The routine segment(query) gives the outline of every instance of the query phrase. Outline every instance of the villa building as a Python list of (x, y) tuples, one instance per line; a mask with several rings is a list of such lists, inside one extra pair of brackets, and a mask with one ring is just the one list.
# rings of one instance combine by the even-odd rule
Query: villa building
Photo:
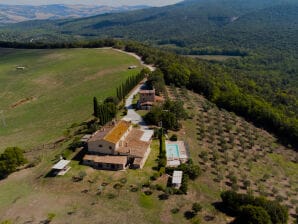
[(116, 170), (120, 170), (124, 169), (129, 166), (136, 169), (138, 168), (142, 168), (144, 165), (150, 152), (150, 146), (151, 140), (145, 142), (143, 136), (145, 132), (139, 129), (133, 128), (131, 122), (122, 120), (117, 123), (113, 122), (110, 124), (106, 125), (96, 132), (90, 138), (87, 143), (88, 147), (88, 153), (83, 159), (83, 163), (99, 169)]
[(163, 98), (155, 94), (155, 89), (150, 89), (152, 90), (141, 90), (139, 91), (140, 97), (138, 104), (138, 107), (143, 110), (150, 110), (154, 104), (154, 103), (163, 102)]

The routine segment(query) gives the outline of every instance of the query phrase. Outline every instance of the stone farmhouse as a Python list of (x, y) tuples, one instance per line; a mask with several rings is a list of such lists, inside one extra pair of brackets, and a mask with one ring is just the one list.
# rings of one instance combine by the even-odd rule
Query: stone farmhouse
[(114, 170), (121, 170), (127, 167), (133, 168), (135, 169), (142, 168), (144, 165), (150, 152), (150, 145), (151, 141), (141, 137), (145, 134), (141, 129), (133, 128), (131, 122), (122, 120), (118, 122), (111, 122), (110, 124), (106, 125), (92, 135), (90, 139), (87, 141), (88, 149), (88, 153), (84, 156), (83, 160), (83, 164), (91, 166), (97, 169)]
[(144, 89), (139, 91), (140, 97), (138, 104), (138, 107), (142, 110), (150, 110), (154, 104), (154, 103), (163, 102), (163, 98), (155, 94), (155, 89), (148, 90), (144, 90)]

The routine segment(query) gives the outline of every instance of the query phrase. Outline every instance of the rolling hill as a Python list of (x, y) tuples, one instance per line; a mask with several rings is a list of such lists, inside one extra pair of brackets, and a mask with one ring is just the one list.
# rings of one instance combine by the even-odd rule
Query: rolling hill
[(27, 5), (8, 5), (0, 4), (0, 24), (7, 24), (21, 22), (31, 20), (49, 19), (54, 20), (54, 19), (71, 18), (78, 18), (92, 16), (100, 14), (116, 12), (121, 12), (139, 9), (148, 7), (146, 6), (125, 6), (113, 7), (109, 6), (81, 5), (66, 5), (62, 4), (44, 5), (39, 6)]
[(248, 51), (261, 48), (287, 48), (294, 52), (298, 49), (296, 38), (298, 34), (298, 2), (294, 0), (275, 0), (271, 1), (267, 0), (254, 1), (224, 0), (188, 0), (174, 5), (157, 8), (150, 8), (123, 13), (105, 14), (86, 18), (49, 21), (33, 21), (17, 24), (13, 26), (3, 27), (0, 31), (1, 40), (36, 41), (46, 41), (51, 40), (55, 36), (62, 40), (77, 38), (104, 38), (108, 37), (129, 39), (133, 39), (161, 45), (183, 48), (205, 48), (217, 50), (238, 50)]

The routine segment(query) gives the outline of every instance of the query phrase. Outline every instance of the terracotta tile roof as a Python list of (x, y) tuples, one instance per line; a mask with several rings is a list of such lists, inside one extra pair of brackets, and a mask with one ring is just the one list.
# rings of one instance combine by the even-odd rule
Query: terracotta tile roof
[(115, 164), (126, 164), (127, 162), (127, 156), (105, 156), (89, 155), (85, 155), (83, 159), (84, 160), (92, 161), (96, 163), (100, 163)]
[(153, 103), (153, 102), (148, 101), (146, 102), (141, 103), (141, 106), (147, 105), (151, 105), (152, 107)]
[(123, 146), (118, 147), (117, 152), (135, 157), (140, 157), (140, 158), (144, 157), (150, 145), (150, 142), (145, 142), (140, 140), (144, 133), (142, 130), (136, 129), (132, 129), (128, 136), (126, 138), (122, 145)]
[(112, 130), (114, 126), (110, 125), (107, 125), (103, 127), (92, 135), (92, 137), (87, 141), (91, 142), (99, 140), (102, 140), (107, 134), (108, 133)]
[(155, 96), (155, 102), (163, 102), (164, 100), (164, 98), (160, 96)]
[(127, 130), (130, 126), (131, 124), (130, 122), (121, 120), (115, 126), (110, 124), (106, 125), (92, 135), (92, 136), (89, 140), (90, 142), (94, 141), (103, 140), (103, 139), (109, 142), (115, 143), (116, 144)]
[(108, 133), (107, 134), (104, 138), (105, 141), (111, 142), (116, 144), (121, 138), (124, 134), (129, 128), (131, 124), (132, 123), (122, 120), (120, 121), (119, 121), (113, 129)]

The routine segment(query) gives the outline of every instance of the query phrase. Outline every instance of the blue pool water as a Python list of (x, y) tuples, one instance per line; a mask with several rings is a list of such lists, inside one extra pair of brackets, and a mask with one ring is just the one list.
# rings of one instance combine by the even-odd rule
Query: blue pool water
[(180, 157), (179, 150), (179, 146), (176, 144), (166, 144), (166, 152), (167, 158), (178, 158)]

